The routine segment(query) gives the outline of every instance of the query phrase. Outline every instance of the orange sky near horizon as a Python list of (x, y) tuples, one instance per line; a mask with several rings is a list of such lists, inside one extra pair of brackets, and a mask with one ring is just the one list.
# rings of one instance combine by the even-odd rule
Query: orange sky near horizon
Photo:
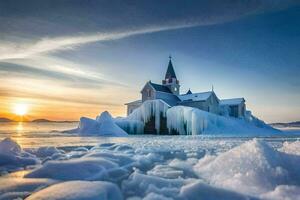
[[(24, 121), (28, 121), (43, 118), (51, 120), (63, 121), (67, 120), (74, 121), (78, 121), (82, 115), (83, 116), (94, 118), (102, 112), (107, 110), (114, 116), (126, 116), (126, 108), (124, 104), (132, 99), (137, 98), (139, 94), (136, 96), (128, 95), (122, 86), (113, 86), (109, 88), (101, 88), (99, 85), (99, 92), (95, 94), (95, 89), (83, 89), (63, 86), (56, 83), (47, 84), (47, 80), (38, 83), (39, 85), (34, 81), (25, 82), (24, 84), (20, 84), (18, 78), (14, 83), (12, 79), (4, 84), (0, 85), (0, 117), (3, 117), (18, 121), (21, 117), (14, 113), (14, 107), (18, 104), (26, 104), (28, 107), (28, 112), (23, 116)], [(118, 98), (119, 95), (123, 97), (122, 99)]]
[(28, 105), (28, 112), (22, 117), (23, 121), (30, 121), (36, 119), (45, 119), (61, 121), (78, 121), (82, 115), (83, 116), (94, 118), (102, 112), (106, 110), (110, 112), (114, 116), (126, 116), (126, 110), (125, 105), (102, 105), (90, 104), (92, 105), (77, 103), (69, 102), (65, 102), (41, 100), (30, 98), (31, 99), (24, 98), (16, 99), (6, 98), (1, 100), (0, 113), (0, 117), (8, 118), (16, 121), (20, 121), (21, 117), (14, 113), (14, 108), (16, 104), (24, 104)]

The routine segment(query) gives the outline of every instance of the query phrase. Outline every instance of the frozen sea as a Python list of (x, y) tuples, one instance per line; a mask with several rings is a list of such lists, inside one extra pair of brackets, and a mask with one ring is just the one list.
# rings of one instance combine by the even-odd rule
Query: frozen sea
[(207, 200), (226, 199), (286, 199), (295, 200), (300, 199), (300, 129), (285, 129), (281, 134), (254, 138), (250, 136), (225, 135), (178, 136), (170, 136), (140, 135), (125, 137), (108, 137), (82, 136), (64, 133), (60, 131), (75, 128), (78, 123), (0, 123), (0, 195), (0, 199), (132, 199), (203, 199)]

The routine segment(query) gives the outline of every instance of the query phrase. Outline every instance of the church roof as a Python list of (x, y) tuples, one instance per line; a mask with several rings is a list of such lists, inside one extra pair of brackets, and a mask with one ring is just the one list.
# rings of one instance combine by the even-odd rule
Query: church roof
[(157, 91), (169, 93), (172, 93), (168, 87), (163, 85), (156, 84), (151, 82), (148, 83)]
[(142, 100), (137, 100), (135, 101), (129, 102), (124, 105), (137, 105), (142, 104)]
[(165, 79), (168, 79), (173, 78), (177, 79), (176, 76), (172, 63), (171, 58), (170, 58), (167, 70), (165, 77)]
[(237, 105), (242, 103), (246, 101), (245, 100), (244, 98), (233, 98), (231, 99), (222, 99), (220, 102), (221, 105)]
[(204, 101), (208, 99), (213, 93), (212, 91), (208, 91), (210, 92), (194, 93), (190, 94), (178, 95), (178, 98), (182, 101)]

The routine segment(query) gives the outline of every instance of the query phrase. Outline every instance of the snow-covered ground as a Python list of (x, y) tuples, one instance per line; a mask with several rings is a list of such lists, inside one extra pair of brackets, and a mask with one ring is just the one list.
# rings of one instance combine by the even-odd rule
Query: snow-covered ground
[(233, 138), (189, 136), (137, 136), (124, 139), (112, 138), (103, 141), (93, 147), (88, 146), (59, 148), (51, 147), (29, 148), (22, 149), (16, 142), (10, 139), (2, 140), (0, 144), (0, 168), (2, 176), (0, 178), (0, 199), (13, 199), (18, 197), (28, 199), (149, 199), (192, 199), (219, 200), (226, 199), (230, 200), (241, 199), (274, 199), (295, 200), (300, 199), (300, 146), (299, 137), (266, 137), (257, 139), (237, 137)]

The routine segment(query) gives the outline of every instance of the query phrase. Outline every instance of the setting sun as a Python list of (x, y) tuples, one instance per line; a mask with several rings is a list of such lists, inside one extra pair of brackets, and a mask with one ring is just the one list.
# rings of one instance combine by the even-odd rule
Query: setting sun
[(28, 110), (28, 105), (24, 104), (16, 104), (14, 107), (14, 113), (17, 115), (22, 116), (26, 114), (27, 114)]

